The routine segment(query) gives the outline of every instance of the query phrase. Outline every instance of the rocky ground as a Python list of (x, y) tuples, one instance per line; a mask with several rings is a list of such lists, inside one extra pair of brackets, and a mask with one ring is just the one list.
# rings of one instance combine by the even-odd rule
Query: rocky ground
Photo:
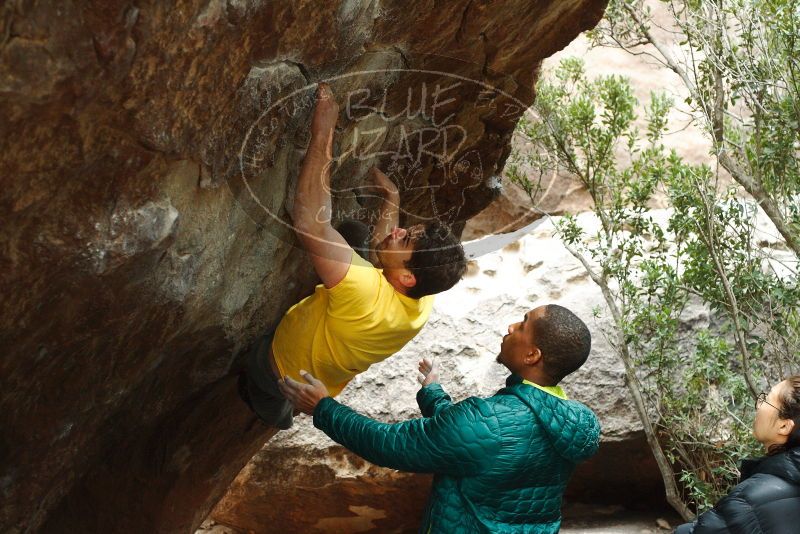
[[(564, 507), (564, 519), (561, 530), (561, 534), (665, 534), (671, 531), (679, 522), (679, 518), (672, 510), (635, 511), (619, 506), (600, 506), (575, 503)], [(195, 534), (271, 534), (270, 529), (244, 531), (208, 520), (201, 527)], [(411, 534), (417, 532), (414, 528), (400, 532)], [(291, 534), (289, 530), (281, 533)], [(335, 530), (327, 532), (341, 532)]]
[(561, 533), (566, 534), (664, 534), (671, 531), (682, 522), (673, 510), (661, 507), (647, 510), (634, 510), (616, 505), (602, 506), (579, 503), (566, 504), (563, 510), (564, 518), (562, 525)]

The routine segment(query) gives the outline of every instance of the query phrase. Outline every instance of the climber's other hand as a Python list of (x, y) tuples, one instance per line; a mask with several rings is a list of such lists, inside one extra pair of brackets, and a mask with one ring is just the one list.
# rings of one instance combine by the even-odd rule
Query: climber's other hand
[(307, 372), (301, 369), (300, 374), (307, 384), (296, 381), (287, 376), (280, 380), (278, 384), (281, 392), (294, 406), (298, 410), (311, 416), (320, 400), (331, 395), (324, 384)]

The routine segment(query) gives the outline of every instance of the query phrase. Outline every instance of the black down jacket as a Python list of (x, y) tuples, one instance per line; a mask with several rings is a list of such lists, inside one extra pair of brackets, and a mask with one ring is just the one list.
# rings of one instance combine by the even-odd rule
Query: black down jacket
[(755, 460), (744, 460), (741, 470), (742, 476), (739, 484), (713, 508), (700, 515), (694, 523), (683, 525), (676, 530), (676, 534), (800, 534), (800, 446), (785, 452)]

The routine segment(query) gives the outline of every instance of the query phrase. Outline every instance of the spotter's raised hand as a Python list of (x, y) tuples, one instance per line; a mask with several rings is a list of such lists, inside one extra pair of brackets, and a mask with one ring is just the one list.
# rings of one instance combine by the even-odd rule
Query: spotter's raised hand
[(439, 382), (439, 376), (437, 366), (435, 360), (427, 358), (423, 358), (419, 363), (419, 374), (417, 378), (418, 382), (424, 387), (430, 384)]

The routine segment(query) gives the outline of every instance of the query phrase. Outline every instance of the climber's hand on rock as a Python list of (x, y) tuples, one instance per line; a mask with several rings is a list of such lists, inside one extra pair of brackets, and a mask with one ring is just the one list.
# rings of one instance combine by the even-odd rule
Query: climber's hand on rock
[(281, 392), (294, 406), (298, 410), (309, 415), (312, 415), (316, 406), (322, 398), (330, 396), (329, 392), (324, 384), (309, 373), (301, 369), (300, 374), (307, 383), (305, 384), (298, 382), (287, 376), (280, 380), (278, 384)]
[(400, 195), (397, 187), (391, 179), (382, 172), (376, 166), (372, 166), (368, 171), (367, 176), (359, 186), (352, 191), (359, 197), (364, 198), (377, 198), (389, 203), (396, 209), (399, 209)]
[(419, 363), (419, 374), (417, 378), (418, 382), (424, 387), (430, 384), (439, 382), (439, 378), (438, 371), (435, 360), (427, 358), (423, 358)]
[(384, 199), (397, 197), (399, 194), (398, 188), (392, 180), (376, 166), (372, 166), (368, 172), (368, 177), (366, 183), (367, 187), (372, 189)]

